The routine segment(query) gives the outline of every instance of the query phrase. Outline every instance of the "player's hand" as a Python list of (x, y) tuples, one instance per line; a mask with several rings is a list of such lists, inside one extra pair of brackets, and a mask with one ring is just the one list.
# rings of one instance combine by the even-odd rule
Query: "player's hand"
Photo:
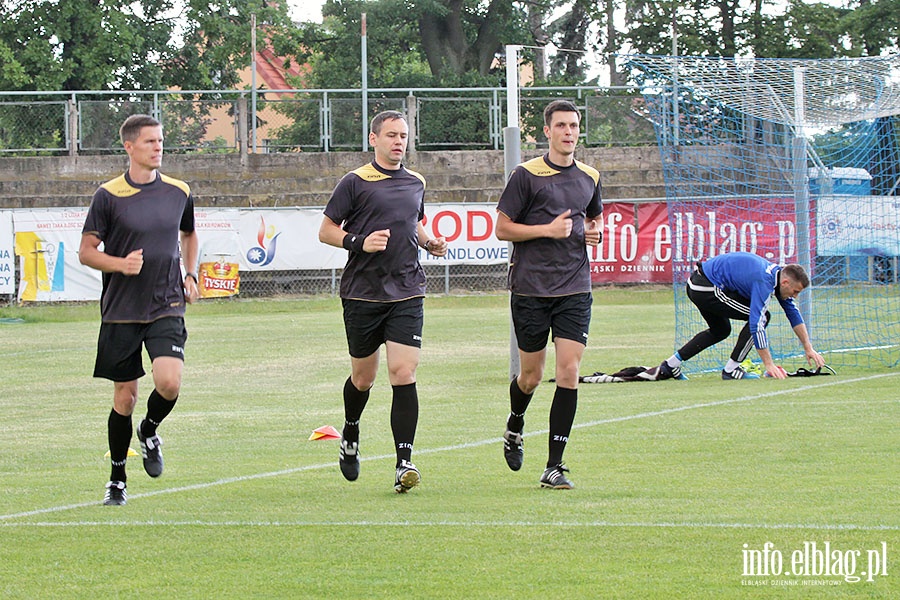
[(602, 240), (602, 233), (599, 228), (596, 219), (587, 221), (588, 226), (585, 230), (585, 241), (587, 246), (597, 246)]
[(785, 379), (788, 377), (786, 372), (784, 368), (780, 366), (772, 364), (774, 365), (766, 368), (766, 376), (778, 379)]
[(440, 257), (446, 255), (448, 246), (447, 240), (443, 237), (432, 238), (428, 243), (426, 248), (427, 252), (434, 256)]
[(185, 299), (188, 304), (193, 304), (200, 296), (200, 294), (197, 281), (192, 277), (187, 277), (184, 281)]
[(138, 275), (142, 269), (143, 261), (143, 249), (139, 249), (131, 252), (124, 258), (124, 262), (122, 270), (123, 274), (130, 276)]
[(567, 209), (566, 211), (555, 218), (548, 226), (548, 233), (547, 237), (557, 239), (563, 239), (568, 237), (571, 234), (573, 223), (571, 216), (571, 209)]
[(363, 251), (369, 253), (381, 252), (385, 250), (390, 236), (390, 229), (385, 229), (372, 232), (366, 236), (363, 246)]
[(808, 364), (811, 365), (815, 364), (816, 367), (821, 367), (825, 366), (825, 360), (820, 353), (814, 350), (810, 350), (806, 352), (806, 356)]

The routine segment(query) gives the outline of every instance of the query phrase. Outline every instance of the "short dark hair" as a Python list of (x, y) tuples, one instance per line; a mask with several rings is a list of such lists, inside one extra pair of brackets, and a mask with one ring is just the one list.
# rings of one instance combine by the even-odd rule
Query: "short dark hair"
[(391, 120), (406, 120), (404, 114), (401, 112), (393, 110), (379, 112), (372, 120), (370, 126), (370, 132), (379, 135), (384, 121)]
[(157, 119), (145, 114), (136, 114), (128, 117), (121, 126), (119, 131), (120, 139), (123, 144), (127, 141), (133, 142), (139, 137), (141, 129), (145, 127), (156, 127), (162, 125)]
[(783, 274), (802, 286), (804, 289), (808, 288), (810, 284), (810, 280), (804, 268), (798, 264), (787, 264), (782, 270)]
[(554, 100), (547, 105), (544, 110), (544, 123), (547, 127), (551, 125), (553, 112), (574, 112), (579, 114), (579, 122), (580, 120), (580, 112), (573, 102), (566, 100)]

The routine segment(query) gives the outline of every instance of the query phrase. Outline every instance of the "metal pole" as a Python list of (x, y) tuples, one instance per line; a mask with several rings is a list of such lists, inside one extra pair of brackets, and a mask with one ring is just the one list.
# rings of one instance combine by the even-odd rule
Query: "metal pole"
[(674, 60), (673, 69), (673, 144), (676, 148), (679, 144), (680, 131), (679, 133), (679, 100), (678, 67), (677, 31), (675, 10), (673, 7), (672, 24), (672, 52)]
[[(795, 133), (792, 145), (792, 158), (793, 186), (795, 205), (795, 215), (797, 236), (798, 262), (811, 275), (810, 222), (810, 212), (807, 157), (808, 152), (805, 128), (805, 105), (804, 82), (805, 69), (801, 67), (794, 67), (794, 111)], [(812, 314), (812, 290), (798, 297), (799, 308), (807, 323), (811, 323)]]
[(249, 151), (247, 124), (247, 98), (242, 94), (237, 103), (237, 117), (238, 141), (240, 148), (241, 165), (246, 165)]
[(366, 13), (361, 13), (361, 70), (362, 92), (362, 152), (368, 151), (368, 135), (369, 125), (368, 121), (367, 74), (367, 50)]
[(78, 141), (80, 133), (78, 126), (79, 121), (78, 116), (78, 105), (76, 99), (74, 92), (71, 97), (67, 102), (68, 119), (67, 122), (67, 135), (69, 144), (69, 156), (77, 156), (78, 152)]
[(418, 128), (417, 101), (415, 96), (410, 92), (406, 98), (406, 102), (409, 130), (407, 152), (411, 154), (416, 152), (416, 140), (418, 133)]
[(256, 15), (254, 12), (251, 16), (251, 110), (252, 136), (251, 135), (252, 150), (255, 154), (257, 150), (257, 128), (256, 124), (257, 106), (257, 86), (256, 77), (257, 73), (256, 60)]
[[(504, 158), (505, 176), (508, 178), (512, 171), (521, 161), (521, 136), (519, 124), (518, 56), (519, 45), (506, 45), (507, 109), (507, 127), (503, 128), (504, 146)], [(519, 374), (520, 366), (517, 341), (513, 324), (510, 315), (510, 344), (509, 375), (510, 381)], [(512, 243), (508, 244), (510, 259), (512, 256)]]

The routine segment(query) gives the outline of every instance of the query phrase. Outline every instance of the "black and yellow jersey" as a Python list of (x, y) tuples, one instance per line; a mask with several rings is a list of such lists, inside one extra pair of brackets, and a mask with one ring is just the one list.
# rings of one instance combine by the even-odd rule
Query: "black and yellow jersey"
[(104, 253), (123, 258), (136, 249), (143, 249), (143, 265), (139, 275), (129, 276), (119, 273), (102, 273), (101, 316), (103, 322), (128, 323), (148, 323), (167, 316), (183, 316), (185, 312), (183, 281), (180, 264), (179, 231), (190, 233), (195, 230), (193, 198), (189, 186), (184, 182), (158, 173), (154, 182), (147, 184), (135, 184), (126, 173), (101, 185), (94, 193), (82, 233), (94, 235), (102, 241)]
[(573, 223), (571, 234), (565, 239), (539, 238), (513, 244), (508, 281), (509, 289), (516, 294), (545, 297), (559, 296), (590, 292), (591, 286), (588, 255), (585, 241), (584, 218), (592, 219), (602, 215), (600, 173), (595, 169), (578, 161), (567, 167), (556, 166), (545, 155), (520, 164), (514, 169), (500, 198), (497, 210), (514, 222), (529, 225), (548, 224), (568, 209)]
[(425, 295), (425, 275), (418, 258), (418, 224), (424, 217), (424, 200), (425, 180), (420, 174), (402, 167), (397, 170), (384, 169), (373, 162), (347, 174), (340, 180), (326, 206), (324, 214), (349, 233), (367, 235), (375, 231), (389, 229), (390, 237), (385, 251), (376, 253), (350, 252), (341, 280), (340, 292), (341, 298), (386, 302), (391, 302)]

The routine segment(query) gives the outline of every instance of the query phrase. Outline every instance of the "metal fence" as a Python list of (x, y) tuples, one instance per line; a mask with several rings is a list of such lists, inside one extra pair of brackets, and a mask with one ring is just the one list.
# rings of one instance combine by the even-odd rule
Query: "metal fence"
[[(128, 115), (139, 113), (152, 114), (164, 124), (167, 151), (209, 153), (368, 150), (363, 128), (362, 93), (353, 89), (317, 90), (228, 90), (97, 92), (0, 92), (0, 156), (103, 154), (121, 150), (117, 129)], [(366, 120), (386, 109), (406, 112), (411, 126), (410, 148), (421, 150), (500, 149), (503, 144), (503, 128), (506, 124), (506, 92), (504, 88), (419, 88), (411, 89), (370, 89), (366, 96)], [(541, 111), (549, 100), (564, 98), (575, 102), (583, 112), (582, 143), (588, 146), (654, 145), (657, 139), (643, 99), (636, 87), (534, 87), (520, 90), (520, 111), (523, 148), (544, 143)]]
[[(247, 298), (312, 295), (338, 295), (342, 270), (337, 268), (328, 270), (286, 270), (264, 271), (242, 271), (240, 275), (240, 297)], [(423, 265), (426, 275), (428, 294), (463, 295), (500, 292), (506, 289), (507, 264), (497, 264), (495, 265)], [(17, 302), (17, 294), (0, 294), (0, 306), (11, 306)], [(16, 291), (19, 287), (20, 273), (20, 262), (16, 260), (14, 278)]]
[[(241, 297), (266, 297), (282, 295), (312, 295), (319, 294), (338, 295), (342, 269), (313, 271), (253, 271), (241, 272), (240, 293)], [(506, 289), (507, 264), (497, 264), (495, 265), (423, 265), (426, 275), (428, 294), (456, 294), (489, 293), (501, 291)]]

